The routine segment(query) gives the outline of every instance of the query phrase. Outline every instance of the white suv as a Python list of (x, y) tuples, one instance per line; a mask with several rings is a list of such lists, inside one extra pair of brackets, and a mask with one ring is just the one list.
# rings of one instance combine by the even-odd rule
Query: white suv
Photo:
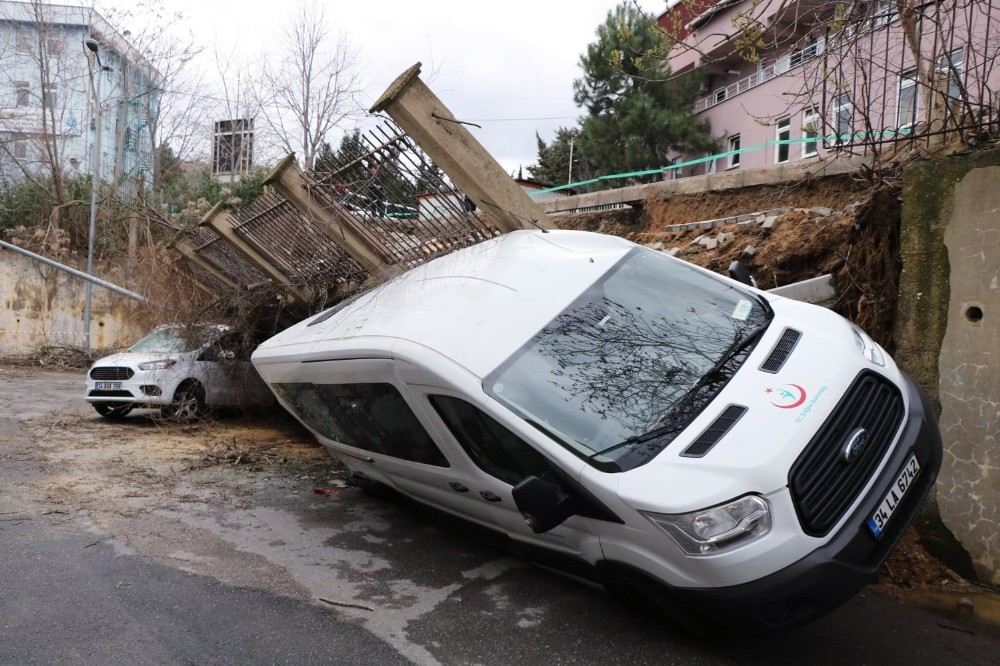
[(382, 484), (420, 502), (493, 531), (517, 551), (620, 590), (652, 597), (688, 624), (707, 615), (726, 618), (742, 627), (789, 625), (813, 618), (843, 602), (871, 580), (932, 486), (941, 462), (940, 438), (932, 413), (918, 390), (881, 348), (857, 327), (829, 310), (777, 297), (619, 238), (571, 231), (520, 231), (438, 258), (281, 333), (257, 347), (252, 361), (279, 399), (359, 481)]
[(86, 399), (102, 417), (113, 419), (122, 418), (138, 407), (160, 408), (163, 416), (185, 420), (197, 417), (209, 406), (251, 406), (273, 403), (271, 395), (249, 362), (249, 352), (243, 348), (241, 335), (226, 325), (164, 326), (155, 328), (126, 351), (99, 359), (88, 369), (86, 385)]

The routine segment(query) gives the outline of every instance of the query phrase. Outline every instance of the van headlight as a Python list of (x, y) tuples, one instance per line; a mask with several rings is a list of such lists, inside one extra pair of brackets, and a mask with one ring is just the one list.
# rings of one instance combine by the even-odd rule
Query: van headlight
[(176, 364), (176, 360), (170, 359), (161, 359), (161, 360), (139, 363), (137, 367), (141, 370), (158, 370), (167, 369)]
[(885, 361), (884, 354), (880, 346), (858, 326), (852, 324), (852, 330), (857, 347), (870, 362), (881, 367), (885, 367)]
[(668, 534), (688, 555), (710, 555), (730, 549), (761, 537), (769, 532), (771, 525), (769, 505), (765, 498), (755, 495), (748, 495), (722, 505), (685, 514), (662, 514), (650, 512), (642, 512), (644, 516)]

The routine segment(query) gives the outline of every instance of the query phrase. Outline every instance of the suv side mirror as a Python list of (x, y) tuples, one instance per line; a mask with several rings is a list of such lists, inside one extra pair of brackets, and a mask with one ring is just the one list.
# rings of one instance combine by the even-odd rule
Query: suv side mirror
[(515, 503), (530, 528), (536, 533), (542, 533), (555, 528), (575, 513), (574, 498), (558, 486), (547, 482), (535, 476), (529, 476), (512, 489), (512, 495)]

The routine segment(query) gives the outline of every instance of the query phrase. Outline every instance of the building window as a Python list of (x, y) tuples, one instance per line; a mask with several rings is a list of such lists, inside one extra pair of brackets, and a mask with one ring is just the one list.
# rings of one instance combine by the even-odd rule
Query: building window
[(28, 107), (30, 103), (30, 86), (29, 82), (23, 81), (14, 81), (15, 93), (15, 103), (16, 107)]
[(28, 141), (22, 137), (15, 137), (11, 150), (13, 158), (19, 160), (27, 160), (28, 156)]
[[(710, 174), (716, 173), (716, 159), (706, 159), (705, 165), (705, 173)], [(710, 155), (706, 155), (706, 158), (712, 157)]]
[(722, 102), (727, 99), (727, 88), (721, 88), (714, 92), (714, 102), (717, 104)]
[(741, 144), (741, 139), (739, 134), (730, 136), (728, 140), (728, 168), (737, 168), (740, 166), (741, 158), (740, 150)]
[(33, 36), (27, 28), (19, 28), (17, 32), (16, 41), (16, 51), (19, 53), (33, 53)]
[(818, 153), (819, 115), (815, 108), (809, 108), (803, 111), (803, 119), (802, 134), (804, 140), (802, 146), (802, 158), (815, 157)]
[(55, 38), (46, 39), (46, 47), (47, 53), (51, 56), (61, 56), (64, 51), (65, 44), (62, 39)]
[(917, 114), (917, 70), (910, 70), (900, 75), (897, 105), (897, 118), (896, 127), (900, 129), (909, 128), (915, 123)]
[(777, 121), (775, 132), (775, 157), (776, 163), (783, 163), (789, 161), (791, 132), (791, 118), (784, 118)]
[(835, 142), (839, 144), (852, 140), (853, 104), (851, 97), (849, 93), (843, 93), (833, 98), (832, 113), (832, 120), (831, 124), (834, 128), (836, 133)]
[(793, 50), (788, 56), (788, 68), (795, 67), (804, 63), (816, 57), (821, 51), (819, 39), (806, 45), (799, 49)]
[(43, 87), (43, 93), (42, 102), (44, 107), (49, 108), (56, 108), (58, 105), (58, 100), (57, 85), (53, 84), (48, 84)]
[(962, 76), (964, 68), (964, 54), (962, 50), (958, 50), (939, 58), (937, 66), (938, 71), (942, 73), (947, 73), (948, 82), (947, 91), (948, 98), (953, 100), (957, 99), (961, 99), (963, 86), (962, 81)]

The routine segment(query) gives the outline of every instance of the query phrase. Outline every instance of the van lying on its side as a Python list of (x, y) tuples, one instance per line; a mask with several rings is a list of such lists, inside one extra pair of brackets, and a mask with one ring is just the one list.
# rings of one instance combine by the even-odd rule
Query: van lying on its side
[(571, 231), (520, 231), (438, 258), (265, 341), (253, 354), (253, 363), (279, 399), (357, 479), (384, 484), (415, 500), (499, 533), (518, 549), (614, 588), (649, 595), (682, 618), (723, 617), (747, 627), (790, 625), (818, 616), (850, 598), (873, 577), (932, 486), (941, 462), (940, 438), (932, 413), (915, 385), (862, 330), (828, 310), (771, 295), (619, 238)]

